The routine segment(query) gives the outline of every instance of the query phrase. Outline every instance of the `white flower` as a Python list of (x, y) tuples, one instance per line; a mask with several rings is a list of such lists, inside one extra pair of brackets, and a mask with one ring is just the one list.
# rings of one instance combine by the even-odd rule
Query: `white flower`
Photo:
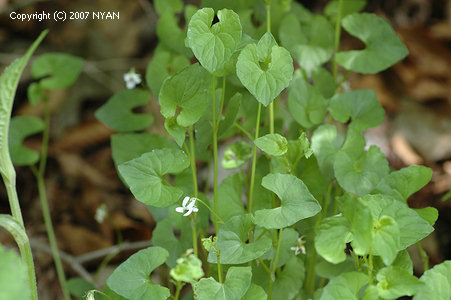
[(97, 207), (95, 215), (95, 219), (99, 224), (103, 223), (104, 220), (107, 215), (108, 214), (106, 205), (103, 203)]
[(294, 251), (296, 256), (300, 254), (301, 252), (305, 255), (306, 254), (306, 250), (304, 245), (305, 243), (304, 239), (303, 241), (303, 236), (299, 237), (301, 238), (298, 238), (296, 246), (290, 248), (290, 250)]
[(136, 73), (134, 69), (131, 69), (128, 73), (124, 74), (123, 78), (126, 84), (126, 86), (128, 89), (132, 89), (137, 85), (141, 83), (141, 75)]
[(182, 205), (181, 207), (177, 207), (176, 210), (177, 212), (182, 213), (186, 211), (188, 211), (182, 216), (187, 216), (191, 214), (193, 212), (198, 212), (198, 208), (195, 206), (196, 202), (196, 198), (191, 198), (188, 196), (186, 197), (185, 197), (182, 203)]
[(86, 296), (86, 300), (95, 300), (94, 293), (96, 291), (92, 290), (88, 292)]

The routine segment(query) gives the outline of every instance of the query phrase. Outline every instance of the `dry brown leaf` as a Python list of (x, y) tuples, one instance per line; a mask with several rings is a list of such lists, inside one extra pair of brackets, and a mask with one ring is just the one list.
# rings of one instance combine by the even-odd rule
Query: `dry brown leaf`
[(392, 138), (391, 141), (393, 152), (402, 160), (405, 165), (419, 164), (423, 164), (423, 160), (413, 149), (402, 134), (398, 133), (395, 133)]
[(56, 230), (57, 232), (57, 237), (59, 244), (60, 248), (74, 255), (79, 255), (99, 249), (108, 247), (113, 246), (111, 242), (103, 236), (97, 233), (91, 231), (84, 227), (78, 226), (71, 224), (66, 223), (58, 226)]

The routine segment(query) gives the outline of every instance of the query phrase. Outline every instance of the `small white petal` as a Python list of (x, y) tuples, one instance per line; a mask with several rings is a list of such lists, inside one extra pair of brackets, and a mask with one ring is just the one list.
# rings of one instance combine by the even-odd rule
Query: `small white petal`
[(191, 210), (194, 212), (198, 212), (199, 211), (197, 207), (195, 207)]
[(126, 85), (127, 89), (133, 89), (135, 87), (135, 83), (131, 81), (126, 81)]
[(188, 211), (182, 216), (187, 216), (191, 214), (192, 213), (192, 209), (188, 209)]
[(186, 208), (191, 209), (195, 206), (195, 201), (191, 201), (186, 207)]
[(190, 199), (190, 197), (188, 196), (186, 196), (183, 201), (182, 204), (183, 207), (187, 207), (188, 202)]
[(186, 210), (185, 209), (184, 207), (176, 207), (176, 212), (182, 213)]

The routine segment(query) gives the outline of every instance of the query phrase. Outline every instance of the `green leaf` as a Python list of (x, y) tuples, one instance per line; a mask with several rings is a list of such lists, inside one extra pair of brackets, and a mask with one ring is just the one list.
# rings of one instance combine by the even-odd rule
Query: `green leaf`
[(232, 128), (237, 118), (238, 113), (240, 108), (242, 98), (242, 94), (240, 93), (235, 93), (235, 94), (229, 101), (227, 105), (227, 109), (223, 120), (219, 123), (218, 132), (218, 137), (220, 138), (227, 133), (228, 130)]
[(199, 120), (207, 107), (210, 100), (210, 94), (209, 89), (211, 82), (211, 77), (206, 70), (196, 63), (187, 67), (171, 76), (170, 78), (166, 79), (161, 88), (159, 97), (159, 101), (161, 108), (161, 114), (166, 118), (171, 118), (176, 117), (177, 124), (183, 127), (190, 126)]
[[(342, 3), (341, 12), (341, 16), (342, 18), (350, 14), (358, 12), (364, 8), (366, 4), (366, 0), (343, 0)], [(335, 19), (338, 15), (339, 8), (339, 4), (340, 0), (331, 0), (326, 6), (324, 11), (325, 15), (329, 16), (330, 18)]]
[(224, 179), (219, 187), (218, 192), (218, 214), (225, 223), (232, 217), (239, 215), (245, 214), (245, 211), (242, 200), (242, 196), (244, 183), (244, 176), (240, 173), (236, 173), (231, 175)]
[(42, 78), (40, 81), (40, 85), (44, 88), (53, 90), (66, 88), (73, 84), (81, 73), (83, 63), (83, 59), (78, 57), (63, 53), (47, 53), (39, 56), (35, 59), (31, 67), (31, 72), (33, 79)]
[(336, 127), (330, 124), (323, 124), (318, 127), (314, 132), (311, 139), (312, 143), (312, 149), (315, 156), (318, 162), (319, 167), (321, 171), (324, 176), (328, 181), (332, 181), (334, 178), (334, 173), (333, 168), (335, 155), (338, 150), (340, 145), (337, 145), (337, 132)]
[(185, 56), (173, 54), (167, 51), (162, 50), (156, 52), (153, 57), (148, 66), (146, 72), (146, 82), (153, 94), (158, 97), (160, 92), (161, 87), (165, 79), (166, 79), (171, 75), (177, 72), (190, 65), (189, 60)]
[(29, 48), (23, 57), (15, 61), (7, 67), (4, 70), (0, 77), (0, 173), (7, 178), (12, 178), (15, 173), (9, 154), (8, 139), (9, 141), (8, 135), (10, 123), (10, 119), (14, 98), (21, 74), (31, 56), (48, 31), (44, 30)]
[(367, 286), (364, 292), (362, 300), (380, 300), (379, 294), (377, 286), (373, 285), (368, 285), (370, 286)]
[(251, 283), (251, 284), (245, 295), (240, 299), (243, 300), (258, 300), (267, 299), (267, 296), (265, 290), (260, 286), (253, 283)]
[(167, 12), (160, 16), (156, 27), (156, 31), (158, 39), (162, 45), (166, 48), (178, 54), (181, 54), (187, 57), (192, 57), (191, 49), (187, 48), (185, 44), (185, 38), (186, 34), (184, 30), (179, 27), (179, 20), (171, 13)]
[[(284, 266), (293, 256), (296, 256), (295, 251), (291, 248), (299, 246), (297, 245), (301, 243), (303, 247), (306, 241), (299, 239), (299, 233), (295, 229), (291, 228), (284, 228), (281, 239), (278, 259), (277, 264), (277, 268)], [(273, 261), (275, 258), (277, 251), (277, 245), (274, 243), (272, 248), (262, 256), (260, 257), (262, 260), (266, 260)], [(261, 233), (257, 231), (253, 235), (257, 236)]]
[(156, 149), (170, 148), (177, 149), (177, 146), (166, 138), (155, 134), (145, 133), (130, 133), (128, 134), (115, 134), (111, 136), (111, 142), (112, 154), (113, 160), (116, 166), (122, 163), (136, 158), (149, 151)]
[(373, 218), (374, 219), (378, 219), (384, 216), (388, 216), (394, 219), (398, 225), (400, 230), (400, 246), (397, 250), (403, 250), (427, 236), (434, 230), (432, 226), (412, 209), (405, 204), (390, 197), (381, 195), (368, 195), (360, 199), (370, 208)]
[(300, 259), (296, 257), (292, 257), (287, 263), (280, 274), (276, 279), (274, 283), (272, 294), (272, 299), (284, 299), (289, 300), (293, 299), (299, 292), (299, 287), (301, 287), (304, 281), (305, 275), (305, 271), (304, 262)]
[(289, 14), (282, 19), (279, 30), (279, 35), (283, 46), (287, 48), (298, 63), (309, 75), (323, 64), (329, 60), (333, 52), (334, 46), (334, 30), (331, 24), (324, 16), (316, 15), (307, 23), (301, 24), (300, 20), (293, 14)]
[(419, 292), (414, 296), (413, 300), (427, 300), (431, 299), (438, 300), (449, 300), (451, 297), (451, 260), (446, 261), (433, 267), (432, 269), (428, 270), (421, 276), (420, 281), (424, 282), (425, 286), (419, 290)]
[(183, 9), (183, 4), (182, 0), (155, 0), (154, 3), (154, 7), (156, 11), (159, 15), (161, 15), (165, 13), (173, 13), (171, 14), (180, 13)]
[(119, 173), (125, 180), (131, 191), (137, 200), (145, 204), (160, 207), (167, 206), (177, 201), (182, 197), (183, 193), (179, 188), (171, 186), (164, 180), (163, 176), (167, 174), (178, 174), (189, 166), (189, 159), (183, 151), (171, 149), (158, 149), (144, 154), (139, 157), (127, 162), (123, 163), (118, 166)]
[(43, 96), (44, 90), (41, 84), (40, 83), (32, 82), (28, 87), (27, 91), (27, 95), (29, 99), (29, 101), (32, 105), (36, 105), (41, 100)]
[(327, 112), (327, 108), (325, 100), (321, 93), (313, 86), (308, 83), (299, 73), (296, 73), (294, 79), (290, 85), (288, 97), (288, 108), (294, 119), (305, 128), (309, 128), (315, 125), (317, 125), (323, 122)]
[(9, 150), (13, 163), (18, 165), (27, 166), (35, 164), (39, 160), (40, 154), (37, 152), (28, 148), (24, 147), (23, 142), (25, 138), (29, 136), (43, 131), (44, 127), (44, 123), (40, 118), (28, 116), (18, 116), (11, 119), (9, 135)]
[(351, 125), (358, 130), (363, 131), (369, 128), (375, 127), (381, 124), (384, 118), (384, 111), (380, 104), (374, 91), (374, 90), (367, 89), (365, 90), (358, 90), (337, 94), (330, 100), (329, 110), (333, 118), (343, 123), (347, 123), (350, 118), (351, 120)]
[(252, 155), (252, 146), (248, 143), (243, 141), (239, 141), (226, 147), (225, 152), (224, 150), (224, 155), (221, 162), (224, 169), (235, 169), (240, 167), (246, 163), (250, 159)]
[(354, 252), (358, 255), (363, 256), (369, 254), (372, 242), (373, 217), (370, 210), (361, 199), (350, 195), (351, 194), (345, 194), (344, 196), (338, 199), (339, 206), (344, 216), (348, 221), (350, 225), (350, 230), (352, 234), (352, 240), (351, 244)]
[(176, 118), (166, 118), (164, 122), (164, 126), (167, 132), (172, 136), (179, 147), (183, 147), (184, 141), (185, 143), (186, 133), (186, 128), (181, 126), (177, 124), (177, 122)]
[(12, 250), (6, 251), (0, 243), (0, 300), (23, 299), (31, 299), (31, 293), (30, 288), (28, 281), (27, 271), (24, 263), (18, 255)]
[(400, 247), (400, 229), (396, 221), (392, 218), (388, 216), (383, 216), (378, 220), (374, 220), (373, 231), (373, 241), (372, 246), (373, 254), (381, 257), (383, 261), (386, 265), (390, 265), (394, 260)]
[(247, 90), (261, 103), (266, 107), (280, 94), (282, 90), (288, 86), (291, 80), (294, 69), (292, 59), (289, 53), (285, 48), (277, 46), (273, 36), (267, 32), (260, 40), (257, 45), (253, 44), (247, 45), (241, 52), (238, 58), (236, 67), (238, 77)]
[(355, 50), (339, 52), (335, 56), (336, 62), (343, 66), (345, 69), (361, 73), (377, 73), (388, 68), (408, 55), (407, 49), (393, 30), (388, 22), (381, 17), (367, 13), (354, 13), (343, 18), (342, 25), (347, 32), (363, 41), (367, 47), (363, 50)]
[(70, 293), (72, 295), (78, 298), (78, 299), (82, 299), (86, 295), (88, 291), (96, 289), (95, 288), (95, 287), (91, 282), (87, 281), (84, 279), (76, 277), (77, 278), (70, 278), (67, 282), (66, 287)]
[(213, 299), (218, 300), (241, 300), (251, 285), (251, 278), (252, 276), (251, 267), (231, 267), (228, 271), (225, 280), (223, 284), (219, 283), (211, 277), (202, 279), (194, 285), (194, 291), (196, 299), (201, 300), (209, 300)]
[(383, 194), (391, 196), (398, 200), (405, 202), (411, 195), (419, 190), (423, 187), (430, 181), (432, 174), (432, 169), (422, 166), (411, 165), (405, 168), (392, 172), (387, 176), (383, 178), (381, 182), (377, 185), (372, 193), (375, 194)]
[(282, 136), (278, 134), (267, 134), (254, 140), (254, 144), (260, 149), (266, 153), (273, 156), (281, 156), (283, 155), (287, 152), (288, 148), (288, 142), (285, 137)]
[(295, 176), (288, 174), (267, 174), (262, 181), (262, 186), (269, 190), (270, 190), (277, 194), (281, 201), (281, 206), (273, 209), (263, 209), (255, 212), (255, 223), (260, 226), (269, 229), (277, 229), (293, 225), (295, 223), (303, 219), (316, 215), (321, 209), (321, 207), (316, 199), (311, 194), (303, 182)]
[(194, 14), (189, 23), (187, 35), (188, 43), (197, 59), (200, 61), (201, 65), (211, 73), (221, 72), (225, 64), (231, 57), (241, 39), (242, 30), (239, 17), (234, 11), (227, 9), (222, 9), (217, 12), (218, 22), (212, 25), (215, 11), (211, 8), (204, 8), (199, 10)]
[(170, 296), (170, 290), (152, 282), (150, 275), (154, 269), (163, 264), (166, 260), (169, 254), (166, 250), (160, 247), (150, 247), (139, 251), (131, 256), (127, 260), (117, 267), (107, 280), (107, 285), (116, 293), (131, 300), (139, 300), (149, 298), (159, 300), (159, 299), (164, 300)]
[(361, 196), (370, 193), (381, 180), (388, 174), (389, 170), (388, 163), (383, 152), (378, 147), (373, 145), (369, 147), (368, 151), (363, 150), (365, 142), (363, 136), (354, 129), (350, 128), (345, 142), (342, 148), (335, 156), (334, 167), (335, 175), (339, 183), (346, 191), (354, 193)]
[(147, 104), (150, 100), (150, 95), (146, 90), (140, 89), (125, 89), (115, 94), (103, 105), (95, 113), (96, 118), (112, 129), (119, 132), (127, 132), (143, 130), (149, 127), (153, 121), (153, 117), (149, 114), (141, 113), (143, 114), (137, 114), (133, 112), (133, 108)]
[(438, 218), (438, 211), (436, 208), (432, 207), (427, 207), (419, 209), (414, 209), (418, 214), (421, 217), (425, 220), (432, 226), (434, 225)]
[(422, 282), (415, 276), (410, 274), (405, 270), (398, 267), (389, 266), (382, 269), (378, 272), (376, 277), (378, 281), (377, 288), (378, 288), (379, 296), (385, 299), (396, 299), (402, 296), (412, 296), (425, 286), (423, 282)]
[(359, 300), (359, 293), (362, 286), (368, 283), (368, 279), (367, 275), (357, 272), (349, 272), (338, 275), (338, 277), (332, 278), (323, 290), (321, 295), (320, 300), (337, 300), (337, 296), (340, 299), (355, 300)]
[(189, 244), (183, 239), (177, 239), (174, 234), (172, 227), (171, 219), (165, 219), (158, 222), (155, 228), (152, 233), (152, 244), (163, 248), (167, 250), (169, 255), (165, 263), (171, 268), (176, 268), (176, 261), (188, 248), (192, 247), (192, 241), (188, 240)]
[(314, 83), (314, 85), (321, 93), (325, 99), (328, 99), (334, 96), (336, 88), (336, 84), (332, 75), (330, 72), (323, 68), (318, 68), (312, 75)]
[(322, 259), (317, 263), (315, 267), (315, 271), (318, 276), (323, 277), (329, 279), (336, 277), (343, 273), (348, 272), (354, 271), (356, 269), (355, 264), (355, 259), (350, 256), (347, 256), (345, 260), (346, 261), (340, 262), (342, 263), (335, 264), (325, 261), (327, 260)]
[[(270, 249), (272, 245), (271, 239), (265, 236), (251, 243), (248, 243), (249, 233), (254, 226), (253, 217), (249, 214), (244, 214), (230, 218), (219, 230), (217, 238), (217, 248), (220, 252), (220, 260), (221, 264), (240, 264), (248, 262), (258, 258)], [(217, 257), (214, 251), (210, 251), (208, 259), (209, 263), (217, 263)]]
[(346, 255), (344, 251), (347, 243), (351, 241), (352, 237), (350, 230), (350, 225), (346, 219), (340, 215), (333, 216), (323, 219), (316, 230), (315, 241), (315, 247), (317, 251), (325, 260), (335, 264), (345, 261)]

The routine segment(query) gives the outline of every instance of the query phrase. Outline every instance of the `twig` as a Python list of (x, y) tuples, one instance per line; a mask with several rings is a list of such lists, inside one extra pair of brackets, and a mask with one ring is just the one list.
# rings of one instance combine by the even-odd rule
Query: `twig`
[[(62, 261), (71, 267), (73, 271), (74, 271), (84, 279), (89, 282), (94, 283), (93, 278), (89, 272), (83, 267), (81, 263), (79, 263), (75, 257), (61, 250), (59, 250), (60, 258), (61, 256)], [(47, 244), (36, 239), (31, 238), (30, 241), (31, 247), (34, 249), (42, 252), (49, 255), (52, 255), (52, 251), (51, 249)]]
[(129, 242), (126, 241), (122, 243), (122, 244), (102, 249), (87, 253), (76, 257), (77, 262), (81, 264), (100, 258), (101, 258), (111, 253), (116, 252), (118, 253), (123, 251), (130, 250), (134, 250), (144, 248), (151, 246), (151, 241), (147, 241)]

